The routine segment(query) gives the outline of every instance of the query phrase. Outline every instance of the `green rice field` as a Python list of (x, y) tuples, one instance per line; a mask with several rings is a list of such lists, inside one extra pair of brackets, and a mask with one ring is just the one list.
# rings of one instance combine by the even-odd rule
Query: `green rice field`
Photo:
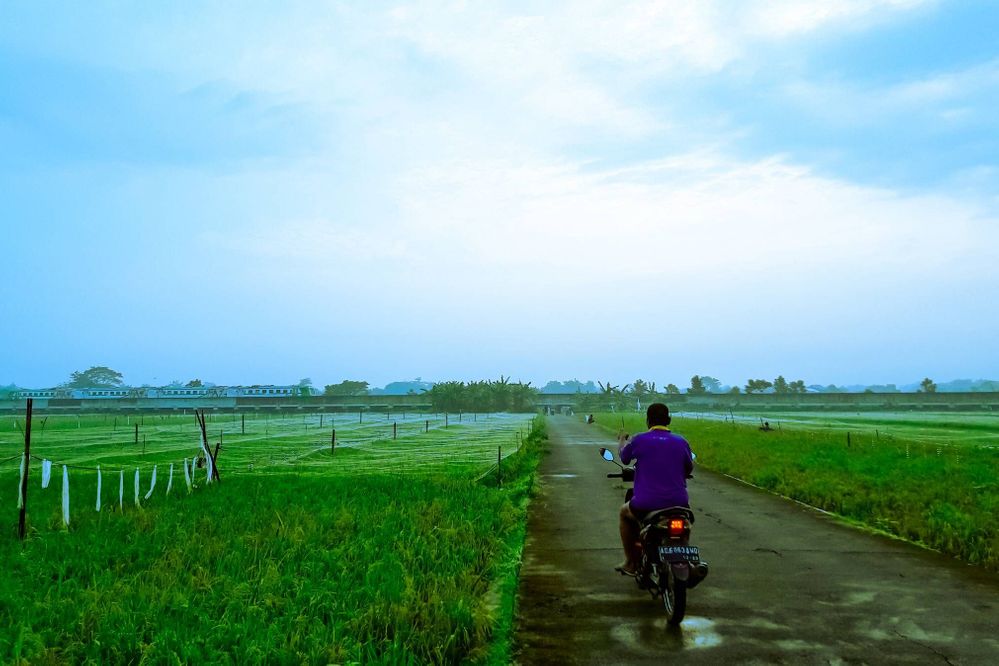
[(683, 413), (677, 415), (685, 419), (702, 420), (726, 420), (734, 418), (735, 422), (758, 426), (767, 420), (774, 429), (786, 427), (792, 430), (807, 430), (818, 433), (839, 433), (845, 438), (846, 433), (864, 439), (896, 438), (913, 443), (934, 444), (963, 444), (987, 446), (999, 446), (999, 415), (991, 412), (970, 412), (966, 413), (944, 412), (847, 412), (841, 413), (819, 412), (774, 412), (768, 411), (760, 415), (705, 413)]
[[(325, 474), (349, 469), (351, 474), (399, 471), (432, 473), (446, 467), (464, 466), (474, 468), (495, 460), (498, 446), (511, 453), (528, 427), (530, 416), (507, 414), (392, 414), (247, 414), (220, 414), (206, 413), (208, 441), (212, 448), (220, 442), (219, 467), (228, 474), (316, 471)], [(200, 453), (200, 432), (193, 413), (184, 415), (70, 415), (36, 416), (33, 420), (32, 455), (62, 464), (96, 466), (108, 470), (148, 468), (155, 464), (179, 463)], [(23, 452), (23, 417), (0, 417), (0, 461)], [(335, 428), (336, 447), (330, 447)]]
[[(55, 462), (49, 487), (40, 489), (40, 460), (33, 460), (29, 480), (27, 541), (17, 541), (17, 458), (0, 464), (0, 503), (8, 506), (0, 540), (0, 554), (8, 569), (0, 584), (0, 663), (146, 662), (151, 663), (508, 663), (518, 565), (524, 537), (524, 519), (544, 441), (544, 422), (527, 415), (496, 414), (438, 417), (354, 415), (305, 415), (246, 418), (208, 415), (209, 444), (223, 440), (218, 459), (222, 482), (204, 485), (205, 470), (198, 470), (198, 487), (188, 494), (179, 463), (200, 449), (194, 416), (140, 416), (138, 446), (132, 416), (55, 416), (33, 420), (32, 453)], [(0, 419), (0, 460), (17, 455), (24, 443), (14, 418)], [(158, 465), (158, 481), (151, 498), (132, 503), (134, 468), (140, 469), (142, 496), (148, 490), (152, 465)], [(70, 526), (62, 524), (62, 463), (69, 464)], [(124, 510), (118, 504), (118, 469), (127, 471)], [(102, 510), (96, 511), (97, 464), (102, 467)], [(165, 495), (168, 464), (176, 465), (171, 495)], [(329, 447), (334, 426), (337, 447)]]
[[(760, 419), (726, 415), (676, 414), (671, 429), (687, 437), (700, 465), (837, 514), (870, 527), (943, 551), (971, 563), (999, 569), (999, 419), (989, 413), (966, 414), (782, 414), (768, 413)], [(611, 432), (644, 430), (644, 414), (597, 414), (597, 422)], [(760, 430), (764, 420), (769, 422), (771, 430)]]

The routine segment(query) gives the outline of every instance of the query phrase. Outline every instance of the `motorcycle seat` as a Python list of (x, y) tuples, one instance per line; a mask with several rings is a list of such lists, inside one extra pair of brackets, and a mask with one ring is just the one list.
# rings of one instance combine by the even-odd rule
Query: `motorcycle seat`
[(692, 524), (696, 520), (693, 512), (689, 507), (675, 506), (649, 512), (642, 518), (641, 523), (644, 525), (651, 525), (656, 523), (661, 519), (679, 515), (688, 519)]

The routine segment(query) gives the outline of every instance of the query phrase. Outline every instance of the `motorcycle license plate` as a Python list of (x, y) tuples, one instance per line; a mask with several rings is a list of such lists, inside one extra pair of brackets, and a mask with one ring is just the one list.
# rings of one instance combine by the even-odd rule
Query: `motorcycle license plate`
[(659, 553), (662, 560), (668, 562), (699, 562), (699, 551), (698, 547), (692, 546), (660, 546)]

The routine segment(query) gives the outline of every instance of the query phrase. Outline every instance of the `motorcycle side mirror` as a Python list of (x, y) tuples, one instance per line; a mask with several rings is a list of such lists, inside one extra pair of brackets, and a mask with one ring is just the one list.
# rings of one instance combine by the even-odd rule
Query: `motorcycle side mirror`
[(601, 448), (600, 451), (601, 455), (605, 460), (610, 461), (614, 461), (614, 457), (612, 452), (605, 448)]

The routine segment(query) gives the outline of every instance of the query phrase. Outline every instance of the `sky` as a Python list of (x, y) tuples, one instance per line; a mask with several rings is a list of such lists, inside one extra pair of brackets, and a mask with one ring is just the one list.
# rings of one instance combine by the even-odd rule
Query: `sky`
[(93, 365), (111, 366), (132, 386), (198, 378), (220, 384), (368, 381), (473, 379), (507, 376), (536, 383), (570, 378), (688, 384), (691, 374), (707, 374), (733, 384), (781, 375), (811, 384), (899, 383), (999, 376), (999, 112), (999, 4), (972, 0), (835, 0), (580, 2), (207, 2), (6, 2), (0, 5), (0, 248), (7, 278), (0, 281), (0, 383), (45, 388)]

